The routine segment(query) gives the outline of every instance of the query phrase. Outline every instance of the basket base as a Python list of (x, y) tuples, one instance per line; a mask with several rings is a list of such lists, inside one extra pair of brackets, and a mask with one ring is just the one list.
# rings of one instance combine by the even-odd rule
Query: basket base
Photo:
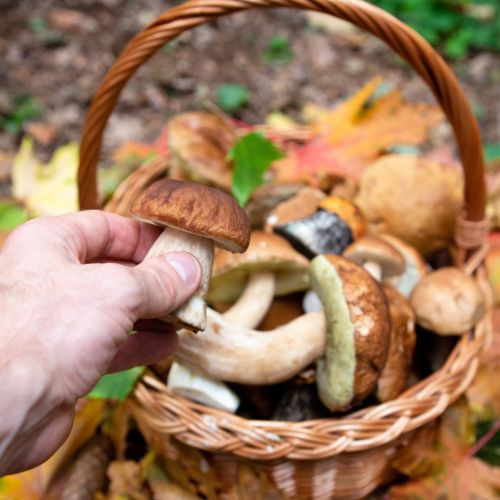
[(139, 429), (150, 446), (154, 448), (171, 477), (186, 489), (209, 500), (349, 500), (360, 500), (380, 486), (393, 480), (399, 475), (391, 466), (399, 448), (409, 440), (410, 435), (404, 435), (389, 444), (363, 451), (348, 453), (317, 460), (292, 460), (282, 459), (266, 461), (253, 460), (240, 457), (230, 453), (207, 453), (186, 445), (168, 435), (159, 434), (147, 426), (143, 420), (137, 419)]

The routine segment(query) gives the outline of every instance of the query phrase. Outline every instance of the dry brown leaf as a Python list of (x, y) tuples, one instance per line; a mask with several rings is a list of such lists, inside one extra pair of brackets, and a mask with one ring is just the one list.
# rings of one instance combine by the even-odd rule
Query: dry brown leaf
[(130, 461), (120, 462), (114, 461), (108, 466), (107, 475), (110, 481), (108, 500), (122, 500), (125, 498), (131, 500), (149, 500), (150, 496), (148, 495), (147, 490), (143, 487), (141, 475), (141, 466), (138, 462)]
[(296, 146), (291, 149), (286, 157), (274, 163), (271, 168), (275, 175), (275, 181), (304, 181), (318, 186), (318, 179), (322, 176), (328, 175), (351, 179), (357, 181), (366, 166), (380, 155), (385, 150), (395, 145), (418, 145), (426, 140), (429, 129), (442, 121), (444, 116), (439, 106), (425, 103), (409, 104), (404, 101), (399, 91), (391, 92), (369, 104), (370, 100), (381, 81), (378, 77), (344, 103), (321, 119), (313, 126), (314, 138), (303, 146)]

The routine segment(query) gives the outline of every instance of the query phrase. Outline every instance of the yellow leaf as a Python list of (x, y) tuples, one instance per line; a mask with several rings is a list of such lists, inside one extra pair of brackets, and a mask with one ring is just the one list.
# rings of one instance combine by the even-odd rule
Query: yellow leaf
[(294, 128), (298, 126), (296, 122), (292, 119), (284, 114), (280, 112), (274, 112), (266, 117), (266, 124), (274, 129), (279, 130), (287, 130), (291, 128)]
[(33, 150), (33, 138), (24, 137), (18, 153), (14, 161), (12, 176), (13, 188), (13, 194), (15, 198), (24, 203), (31, 217), (46, 215), (58, 215), (78, 211), (77, 173), (79, 164), (78, 153), (78, 144), (72, 143), (58, 148), (50, 162), (44, 166), (35, 158)]
[(274, 163), (272, 169), (275, 175), (274, 180), (279, 182), (294, 181), (304, 181), (317, 186), (320, 178), (328, 175), (350, 179), (357, 182), (365, 167), (393, 145), (416, 145), (426, 140), (428, 129), (438, 124), (443, 118), (443, 113), (437, 106), (424, 103), (411, 104), (404, 102), (399, 91), (393, 91), (377, 99), (373, 95), (382, 80), (376, 78), (343, 104), (317, 121), (313, 126), (313, 138), (302, 147), (291, 147), (286, 157)]

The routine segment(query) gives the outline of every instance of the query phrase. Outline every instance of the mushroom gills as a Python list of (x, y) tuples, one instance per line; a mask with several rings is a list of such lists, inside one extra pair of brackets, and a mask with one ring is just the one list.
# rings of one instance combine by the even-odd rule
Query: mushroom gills
[(261, 322), (267, 313), (272, 304), (275, 293), (275, 275), (271, 272), (257, 273), (250, 275), (247, 285), (242, 295), (234, 305), (222, 315), (226, 320), (241, 326), (252, 328), (256, 328)]
[[(318, 256), (311, 263), (311, 273), (312, 285), (324, 306), (324, 311), (326, 319), (326, 325), (334, 325), (327, 328), (326, 343), (326, 358), (317, 360), (317, 383), (319, 395), (323, 404), (332, 411), (348, 407), (354, 396), (354, 381), (356, 361), (354, 332), (356, 327), (351, 320), (349, 308), (343, 293), (343, 287), (342, 282), (334, 266), (330, 264), (324, 256)], [(323, 281), (328, 281), (331, 285), (327, 288), (321, 287), (314, 276), (323, 276)]]
[(203, 274), (202, 280), (198, 288), (192, 296), (183, 304), (179, 308), (172, 312), (167, 316), (160, 318), (163, 321), (172, 324), (181, 328), (185, 328), (195, 332), (206, 328), (206, 302), (208, 289), (212, 272), (212, 268), (214, 257), (214, 240), (202, 237), (169, 227), (167, 227), (151, 247), (144, 260), (171, 252), (187, 252), (196, 257), (202, 266)]
[(214, 408), (227, 411), (231, 413), (235, 413), (240, 403), (238, 396), (222, 382), (211, 379), (203, 375), (201, 375), (178, 363), (174, 362), (171, 367), (167, 381), (168, 388), (173, 392), (194, 401), (205, 405)]
[(273, 229), (275, 233), (286, 238), (295, 249), (310, 259), (320, 254), (327, 254), (340, 255), (347, 246), (353, 242), (353, 237), (350, 227), (337, 214), (329, 212), (325, 210), (320, 210), (308, 218), (296, 220), (285, 224), (277, 225)]

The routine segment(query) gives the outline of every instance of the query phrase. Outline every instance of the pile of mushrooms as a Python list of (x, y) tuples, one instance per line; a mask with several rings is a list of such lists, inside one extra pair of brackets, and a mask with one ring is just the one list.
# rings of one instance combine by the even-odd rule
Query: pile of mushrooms
[[(166, 228), (145, 258), (171, 251), (189, 251), (199, 259), (203, 268), (203, 281), (191, 299), (163, 320), (178, 326), (180, 342), (168, 375), (168, 387), (177, 394), (218, 409), (235, 412), (240, 404), (238, 385), (263, 386), (287, 383), (288, 401), (296, 401), (293, 391), (307, 380), (308, 392), (314, 382), (325, 412), (343, 412), (360, 405), (371, 396), (383, 402), (397, 398), (408, 387), (417, 335), (416, 324), (439, 335), (458, 335), (472, 328), (485, 314), (484, 297), (474, 280), (456, 268), (444, 268), (432, 271), (412, 242), (426, 251), (437, 246), (436, 225), (425, 239), (411, 238), (403, 231), (395, 231), (405, 239), (373, 228), (373, 212), (368, 217), (369, 234), (365, 235), (366, 219), (358, 204), (371, 208), (365, 179), (355, 202), (298, 184), (265, 185), (254, 192), (246, 209), (253, 222), (231, 196), (210, 187), (167, 178), (154, 184), (136, 199), (131, 210), (136, 216)], [(392, 159), (386, 158), (381, 166), (376, 164), (367, 175), (374, 176), (393, 168)], [(453, 175), (446, 170), (441, 182), (456, 188)]]

